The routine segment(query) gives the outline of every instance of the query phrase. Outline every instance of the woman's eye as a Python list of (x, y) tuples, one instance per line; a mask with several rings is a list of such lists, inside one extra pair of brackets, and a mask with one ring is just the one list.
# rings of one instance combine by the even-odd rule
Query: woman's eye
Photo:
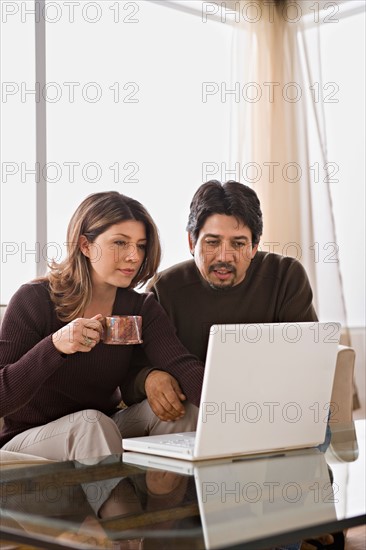
[(141, 244), (137, 246), (139, 247), (138, 248), (143, 251), (146, 251), (147, 245), (145, 244)]
[(118, 240), (119, 241), (115, 241), (114, 245), (115, 243), (116, 245), (125, 247), (128, 244), (124, 241)]

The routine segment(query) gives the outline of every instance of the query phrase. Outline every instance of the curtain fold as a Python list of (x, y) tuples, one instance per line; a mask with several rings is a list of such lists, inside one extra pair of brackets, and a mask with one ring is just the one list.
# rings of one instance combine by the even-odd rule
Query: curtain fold
[(243, 179), (257, 191), (261, 201), (264, 220), (264, 231), (260, 249), (296, 257), (304, 264), (312, 284), (316, 304), (317, 296), (316, 272), (312, 256), (311, 246), (314, 241), (309, 173), (307, 168), (309, 164), (305, 102), (303, 95), (303, 82), (298, 44), (298, 26), (287, 22), (282, 15), (282, 7), (272, 10), (272, 22), (269, 16), (267, 1), (262, 7), (262, 17), (255, 23), (242, 22), (234, 31), (235, 76), (242, 84), (242, 90), (239, 114), (237, 150), (232, 149), (233, 155), (240, 160)]

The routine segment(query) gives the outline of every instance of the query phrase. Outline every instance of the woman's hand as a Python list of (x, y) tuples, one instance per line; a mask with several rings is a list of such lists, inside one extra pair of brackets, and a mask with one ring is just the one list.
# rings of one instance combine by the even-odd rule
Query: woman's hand
[(103, 328), (101, 323), (102, 315), (98, 314), (90, 319), (79, 318), (71, 322), (60, 329), (52, 335), (53, 344), (60, 353), (71, 354), (78, 352), (90, 352), (100, 340)]

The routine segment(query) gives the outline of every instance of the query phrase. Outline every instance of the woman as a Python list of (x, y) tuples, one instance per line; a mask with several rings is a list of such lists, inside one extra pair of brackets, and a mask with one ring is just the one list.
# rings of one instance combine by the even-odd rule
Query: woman
[[(157, 229), (146, 209), (138, 202), (117, 192), (103, 192), (90, 195), (78, 207), (69, 224), (67, 236), (67, 258), (59, 264), (53, 264), (47, 276), (22, 286), (11, 299), (2, 323), (0, 337), (0, 415), (5, 417), (0, 443), (3, 449), (61, 460), (86, 458), (121, 452), (121, 435), (125, 437), (193, 429), (199, 403), (204, 366), (181, 345), (164, 311), (151, 294), (138, 293), (131, 289), (150, 279), (156, 273), (161, 253)], [(184, 417), (177, 411), (175, 422), (165, 422), (156, 417), (146, 400), (123, 410), (118, 409), (126, 385), (134, 382), (133, 360), (137, 346), (114, 346), (101, 343), (102, 317), (113, 315), (141, 315), (143, 319), (143, 349), (154, 370), (147, 371), (145, 389), (165, 371), (179, 382), (180, 400), (188, 399)]]

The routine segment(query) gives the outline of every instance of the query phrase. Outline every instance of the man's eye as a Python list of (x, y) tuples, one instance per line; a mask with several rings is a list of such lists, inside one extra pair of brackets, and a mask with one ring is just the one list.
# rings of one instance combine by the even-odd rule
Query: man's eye
[(245, 246), (247, 244), (244, 242), (239, 242), (236, 241), (233, 243), (233, 247), (236, 248), (240, 248)]
[(217, 240), (210, 240), (205, 242), (207, 243), (206, 244), (210, 246), (219, 246), (220, 242)]

